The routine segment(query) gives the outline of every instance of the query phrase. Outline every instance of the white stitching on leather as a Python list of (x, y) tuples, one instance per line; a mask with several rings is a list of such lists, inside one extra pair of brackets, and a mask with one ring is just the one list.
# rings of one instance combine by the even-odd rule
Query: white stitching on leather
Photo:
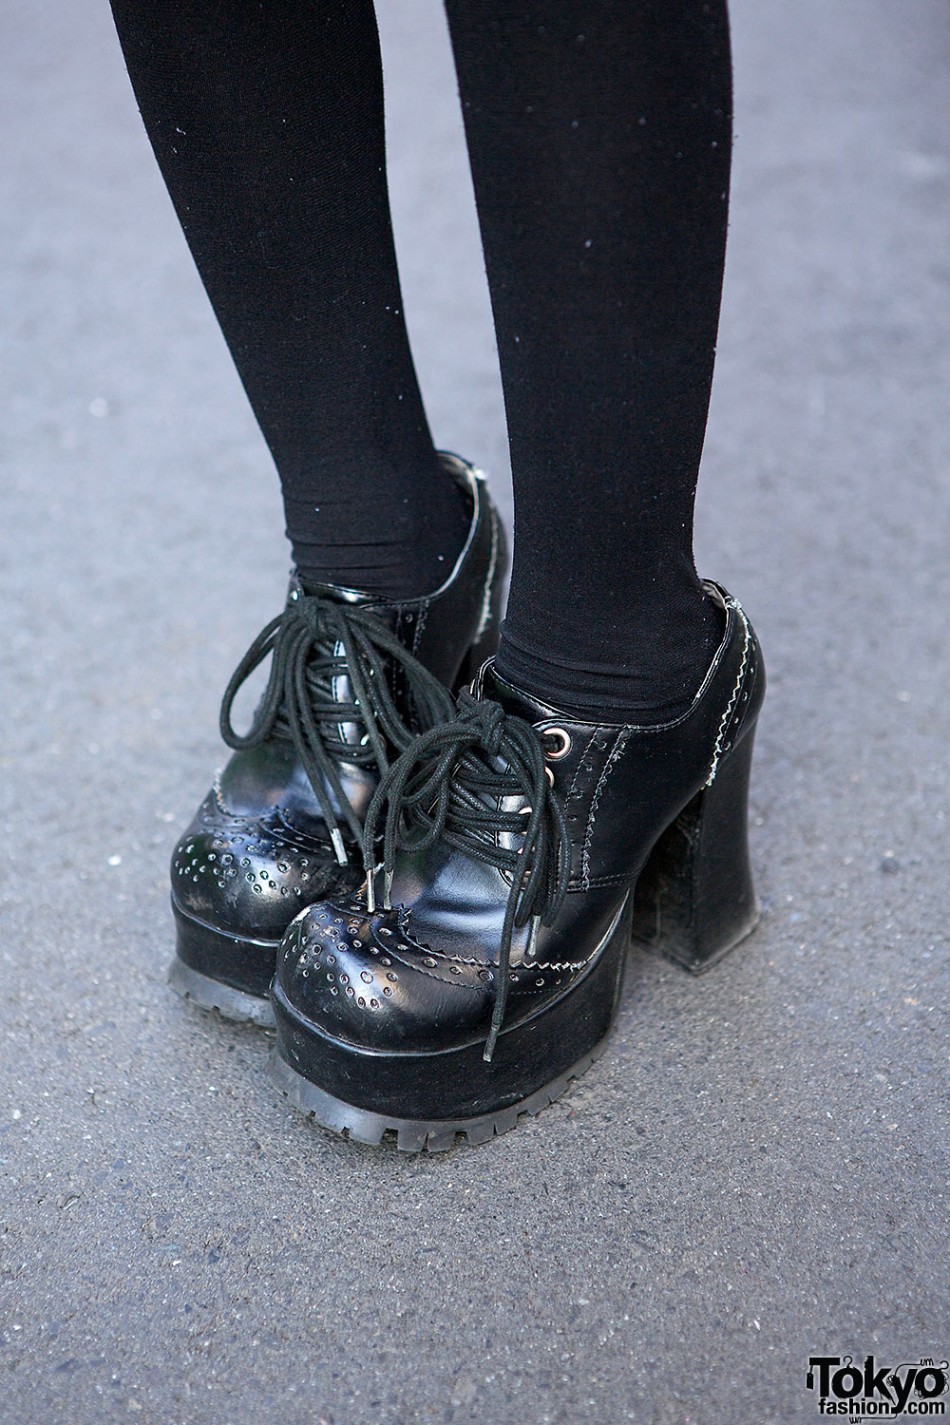
[(227, 806), (224, 800), (223, 791), (221, 784), (221, 778), (224, 770), (222, 769), (215, 772), (212, 785), (212, 790), (217, 804), (220, 811), (225, 814), (231, 816), (236, 815)]
[(589, 867), (590, 851), (599, 801), (608, 777), (619, 754), (630, 734), (625, 727), (618, 730), (614, 745), (606, 761), (593, 796), (582, 854), (582, 885), (585, 890), (590, 889), (590, 872)]
[(565, 800), (566, 803), (574, 799), (577, 786), (579, 780), (585, 767), (587, 755), (594, 744), (597, 734), (596, 729), (592, 734), (581, 756)]
[[(496, 960), (483, 961), (476, 957), (468, 957), (450, 954), (438, 948), (428, 946), (416, 940), (407, 927), (410, 919), (408, 913), (404, 921), (399, 922), (399, 930), (405, 942), (420, 953), (433, 959), (447, 964), (453, 963), (479, 969), (498, 969), (500, 962)], [(559, 971), (569, 971), (583, 968), (598, 952), (602, 946), (598, 945), (589, 957), (580, 962), (551, 962), (529, 961), (519, 962), (522, 969), (533, 970), (537, 969)], [(398, 959), (398, 947), (384, 947), (387, 953)], [(403, 957), (401, 962), (411, 968), (418, 968), (424, 973), (423, 967), (414, 965)], [(519, 965), (513, 964), (511, 969), (516, 969)], [(377, 941), (382, 946), (384, 942)]]
[[(478, 959), (448, 954), (440, 950), (424, 946), (406, 934), (405, 939), (414, 949), (438, 962), (447, 964), (452, 963), (478, 969), (498, 969), (500, 962), (496, 960), (484, 961)], [(525, 961), (513, 962), (511, 966), (512, 970), (520, 968), (525, 971), (544, 970), (563, 972), (581, 969), (590, 962), (602, 947), (598, 946), (585, 960), (577, 962), (555, 962)], [(418, 969), (425, 974), (423, 967), (417, 966), (403, 957), (401, 963), (412, 969)], [(399, 958), (398, 950), (389, 945), (385, 952), (394, 958)]]
[(720, 722), (714, 747), (710, 770), (703, 787), (709, 787), (715, 778), (721, 756), (725, 734), (743, 683), (748, 664), (748, 657), (751, 644), (751, 632), (749, 623), (738, 601), (730, 599), (726, 605), (734, 608), (742, 624), (744, 633), (744, 642), (741, 661), (736, 681)]
[(537, 969), (557, 971), (559, 972), (577, 970), (587, 965), (602, 948), (599, 944), (592, 953), (585, 960), (578, 962), (524, 962), (524, 968), (531, 970)]

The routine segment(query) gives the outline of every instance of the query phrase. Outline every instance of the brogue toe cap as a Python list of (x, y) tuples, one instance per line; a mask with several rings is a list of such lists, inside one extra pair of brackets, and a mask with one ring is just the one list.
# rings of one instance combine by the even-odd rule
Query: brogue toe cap
[(339, 866), (331, 847), (282, 823), (278, 808), (265, 818), (240, 817), (221, 807), (212, 791), (174, 850), (171, 865), (172, 894), (176, 904), (184, 913), (228, 933), (251, 937), (279, 939), (291, 919), (304, 906), (339, 887), (342, 882), (359, 880), (358, 870)]
[(407, 929), (404, 912), (397, 910), (368, 915), (364, 906), (322, 902), (299, 914), (287, 930), (278, 957), (276, 986), (289, 1010), (325, 1035), (370, 1051), (433, 1052), (485, 1037), (491, 1014), (495, 969), (454, 960), (415, 941)]

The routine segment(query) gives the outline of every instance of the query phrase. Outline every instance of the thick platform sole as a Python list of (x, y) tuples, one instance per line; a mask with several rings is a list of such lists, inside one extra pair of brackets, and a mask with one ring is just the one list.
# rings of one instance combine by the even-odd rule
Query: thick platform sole
[(196, 919), (180, 908), (172, 898), (172, 910), (176, 928), (176, 955), (169, 968), (168, 981), (171, 988), (203, 1009), (216, 1010), (225, 1018), (272, 1027), (274, 1022), (269, 999), (269, 990), (280, 940), (260, 940), (231, 935)]
[(271, 1030), (274, 1026), (273, 1010), (269, 999), (249, 994), (199, 973), (175, 957), (169, 966), (167, 982), (173, 991), (205, 1011), (215, 1011), (230, 1021), (252, 1023)]
[(405, 1053), (373, 1051), (332, 1038), (293, 1010), (276, 982), (272, 991), (277, 1033), (274, 1074), (295, 1105), (328, 1127), (376, 1143), (386, 1131), (396, 1131), (399, 1146), (410, 1152), (440, 1143), (447, 1147), (463, 1132), (471, 1142), (482, 1141), (515, 1125), (521, 1114), (538, 1112), (595, 1059), (610, 1030), (619, 1003), (631, 927), (632, 901), (626, 898), (587, 971), (572, 986), (527, 1019), (501, 1031), (490, 1064), (483, 1060), (484, 1037), (446, 1051)]
[(535, 1115), (561, 1097), (572, 1081), (585, 1072), (604, 1050), (606, 1039), (582, 1059), (553, 1081), (512, 1106), (474, 1117), (434, 1121), (400, 1118), (358, 1108), (328, 1093), (291, 1068), (275, 1048), (271, 1053), (269, 1068), (272, 1079), (293, 1106), (323, 1127), (353, 1141), (377, 1147), (388, 1137), (404, 1152), (445, 1151), (462, 1142), (474, 1147), (515, 1128), (523, 1115)]

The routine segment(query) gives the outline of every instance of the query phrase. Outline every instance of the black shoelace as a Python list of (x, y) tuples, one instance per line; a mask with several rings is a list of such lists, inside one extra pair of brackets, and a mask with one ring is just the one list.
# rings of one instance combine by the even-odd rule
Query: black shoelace
[[(344, 762), (363, 767), (376, 766), (382, 776), (388, 770), (391, 753), (396, 756), (409, 746), (419, 730), (407, 721), (409, 707), (421, 728), (452, 717), (452, 696), (370, 609), (295, 589), (284, 611), (264, 627), (247, 651), (230, 679), (222, 701), (220, 727), (225, 744), (236, 750), (256, 747), (276, 733), (290, 737), (312, 786), (340, 865), (349, 863), (339, 823), (341, 813), (356, 843), (362, 840), (362, 827), (343, 789), (338, 764)], [(240, 734), (234, 729), (231, 716), (235, 697), (242, 684), (269, 655), (272, 659), (267, 685), (248, 732)], [(334, 680), (348, 677), (353, 699), (345, 702), (334, 695)], [(391, 689), (394, 671), (406, 689), (405, 707), (401, 709)], [(347, 741), (341, 732), (345, 723), (365, 729), (358, 742)]]
[[(376, 830), (384, 804), (387, 808), (383, 842), (384, 908), (391, 909), (390, 893), (397, 850), (421, 852), (440, 840), (472, 858), (498, 868), (511, 880), (501, 937), (493, 1014), (483, 1057), (490, 1062), (506, 1012), (513, 932), (532, 921), (526, 955), (532, 956), (540, 924), (551, 924), (566, 894), (570, 869), (569, 838), (564, 812), (547, 779), (543, 750), (538, 732), (523, 719), (506, 714), (499, 704), (477, 699), (462, 691), (455, 720), (437, 726), (418, 737), (389, 769), (378, 787), (368, 811), (363, 842), (369, 912), (375, 910)], [(514, 834), (515, 845), (499, 845), (500, 834)], [(502, 801), (513, 797), (521, 805), (506, 811)]]

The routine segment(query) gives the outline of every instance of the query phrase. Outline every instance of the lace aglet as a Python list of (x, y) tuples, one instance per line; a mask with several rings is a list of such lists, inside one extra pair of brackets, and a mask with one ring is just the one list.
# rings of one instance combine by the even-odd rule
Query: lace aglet
[(497, 1042), (503, 1018), (503, 1009), (500, 1014), (496, 1004), (482, 1057), (484, 1062), (491, 1062)]
[(331, 831), (331, 840), (338, 862), (342, 867), (348, 865), (348, 859), (340, 829), (335, 827)]
[(366, 892), (367, 908), (368, 914), (372, 915), (375, 911), (376, 907), (375, 894), (375, 868), (370, 868), (367, 873)]
[(384, 909), (388, 910), (392, 910), (391, 897), (391, 890), (393, 879), (393, 871), (388, 869), (384, 873)]

